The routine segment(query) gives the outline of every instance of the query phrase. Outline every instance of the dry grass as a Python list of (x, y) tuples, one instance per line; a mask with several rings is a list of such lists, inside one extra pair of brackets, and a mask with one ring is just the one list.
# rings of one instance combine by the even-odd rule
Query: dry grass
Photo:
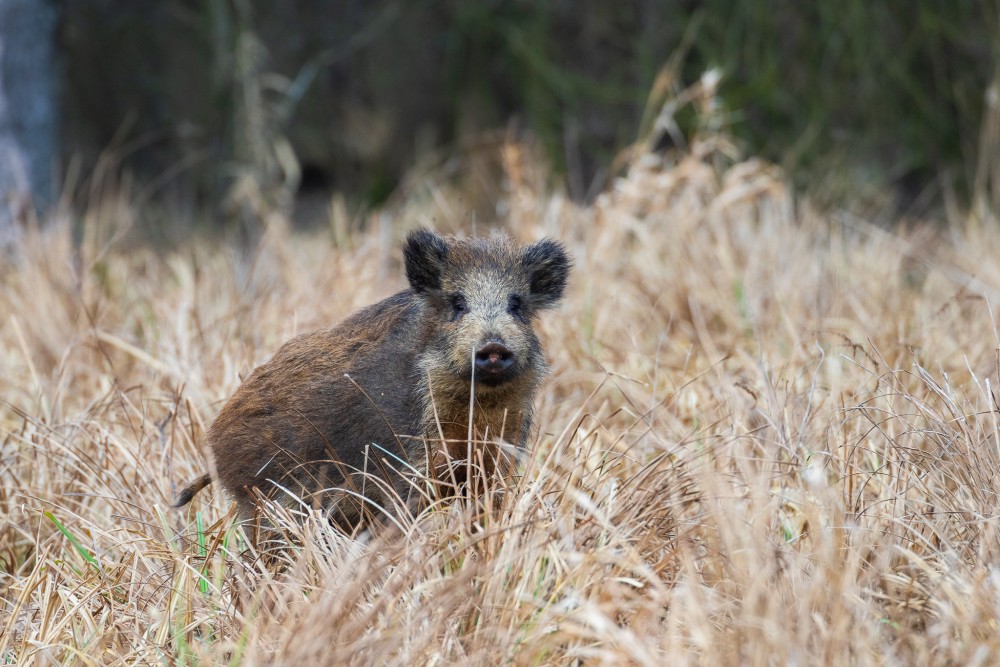
[(324, 326), (402, 286), (396, 247), (386, 231), (436, 220), (445, 228), (456, 217), (445, 196), (420, 198), (335, 248), (327, 234), (299, 238), (273, 224), (255, 256), (243, 262), (225, 248), (193, 244), (164, 257), (107, 243), (122, 220), (138, 212), (110, 203), (89, 213), (83, 247), (75, 254), (65, 224), (25, 240), (23, 258), (0, 276), (0, 660), (5, 664), (706, 664), (992, 664), (1000, 659), (1000, 543), (997, 518), (1000, 460), (998, 337), (993, 309), (1000, 283), (1000, 236), (986, 226), (887, 233), (854, 219), (828, 220), (791, 204), (779, 177), (758, 161), (728, 164), (715, 147), (700, 144), (676, 166), (645, 157), (597, 204), (584, 210), (542, 190), (515, 146), (507, 149), (509, 231), (524, 241), (546, 234), (566, 240), (577, 262), (567, 303), (539, 325), (554, 372), (538, 401), (540, 431), (533, 455), (499, 507), (476, 516), (463, 502), (437, 508), (407, 523), (407, 533), (353, 542), (315, 519), (304, 521), (282, 572), (268, 570), (248, 551), (222, 494), (205, 492), (184, 512), (164, 509), (173, 492), (207, 467), (202, 435), (239, 378), (295, 333)]

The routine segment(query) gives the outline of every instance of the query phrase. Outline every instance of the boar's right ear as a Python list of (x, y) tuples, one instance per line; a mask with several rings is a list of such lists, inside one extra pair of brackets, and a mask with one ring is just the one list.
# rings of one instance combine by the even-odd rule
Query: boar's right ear
[(410, 233), (405, 242), (403, 251), (407, 278), (412, 290), (418, 294), (441, 289), (441, 278), (443, 270), (447, 261), (448, 249), (447, 243), (441, 237), (426, 229), (419, 229)]
[(542, 309), (555, 306), (561, 299), (567, 283), (571, 262), (563, 246), (559, 243), (550, 239), (544, 239), (525, 248), (522, 257), (523, 266), (528, 274), (530, 290), (530, 300), (533, 308)]

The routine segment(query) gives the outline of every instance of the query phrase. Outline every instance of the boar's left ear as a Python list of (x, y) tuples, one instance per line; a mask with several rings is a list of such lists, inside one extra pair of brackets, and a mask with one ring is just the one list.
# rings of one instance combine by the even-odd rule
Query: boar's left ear
[(548, 239), (544, 239), (524, 248), (522, 256), (523, 266), (528, 275), (530, 288), (529, 298), (533, 308), (542, 309), (555, 306), (562, 297), (568, 278), (571, 262), (563, 246), (558, 242)]
[(426, 229), (419, 229), (410, 233), (405, 242), (403, 251), (407, 278), (412, 290), (419, 294), (431, 291), (440, 290), (442, 273), (446, 264), (448, 255), (448, 246), (444, 239)]

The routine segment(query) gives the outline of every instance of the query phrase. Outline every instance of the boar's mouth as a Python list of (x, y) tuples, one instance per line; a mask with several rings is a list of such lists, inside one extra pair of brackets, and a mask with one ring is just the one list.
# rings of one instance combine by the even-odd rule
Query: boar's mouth
[(494, 374), (488, 374), (477, 372), (475, 376), (475, 384), (490, 387), (497, 387), (507, 383), (512, 380), (517, 376), (516, 372), (507, 371), (502, 373)]

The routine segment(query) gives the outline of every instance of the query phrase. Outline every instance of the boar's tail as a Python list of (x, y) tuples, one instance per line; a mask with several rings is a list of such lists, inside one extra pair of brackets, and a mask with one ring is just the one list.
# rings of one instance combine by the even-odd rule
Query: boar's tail
[(196, 494), (207, 486), (211, 484), (212, 480), (210, 475), (206, 473), (195, 480), (177, 495), (174, 499), (171, 505), (174, 509), (182, 507), (190, 502)]

